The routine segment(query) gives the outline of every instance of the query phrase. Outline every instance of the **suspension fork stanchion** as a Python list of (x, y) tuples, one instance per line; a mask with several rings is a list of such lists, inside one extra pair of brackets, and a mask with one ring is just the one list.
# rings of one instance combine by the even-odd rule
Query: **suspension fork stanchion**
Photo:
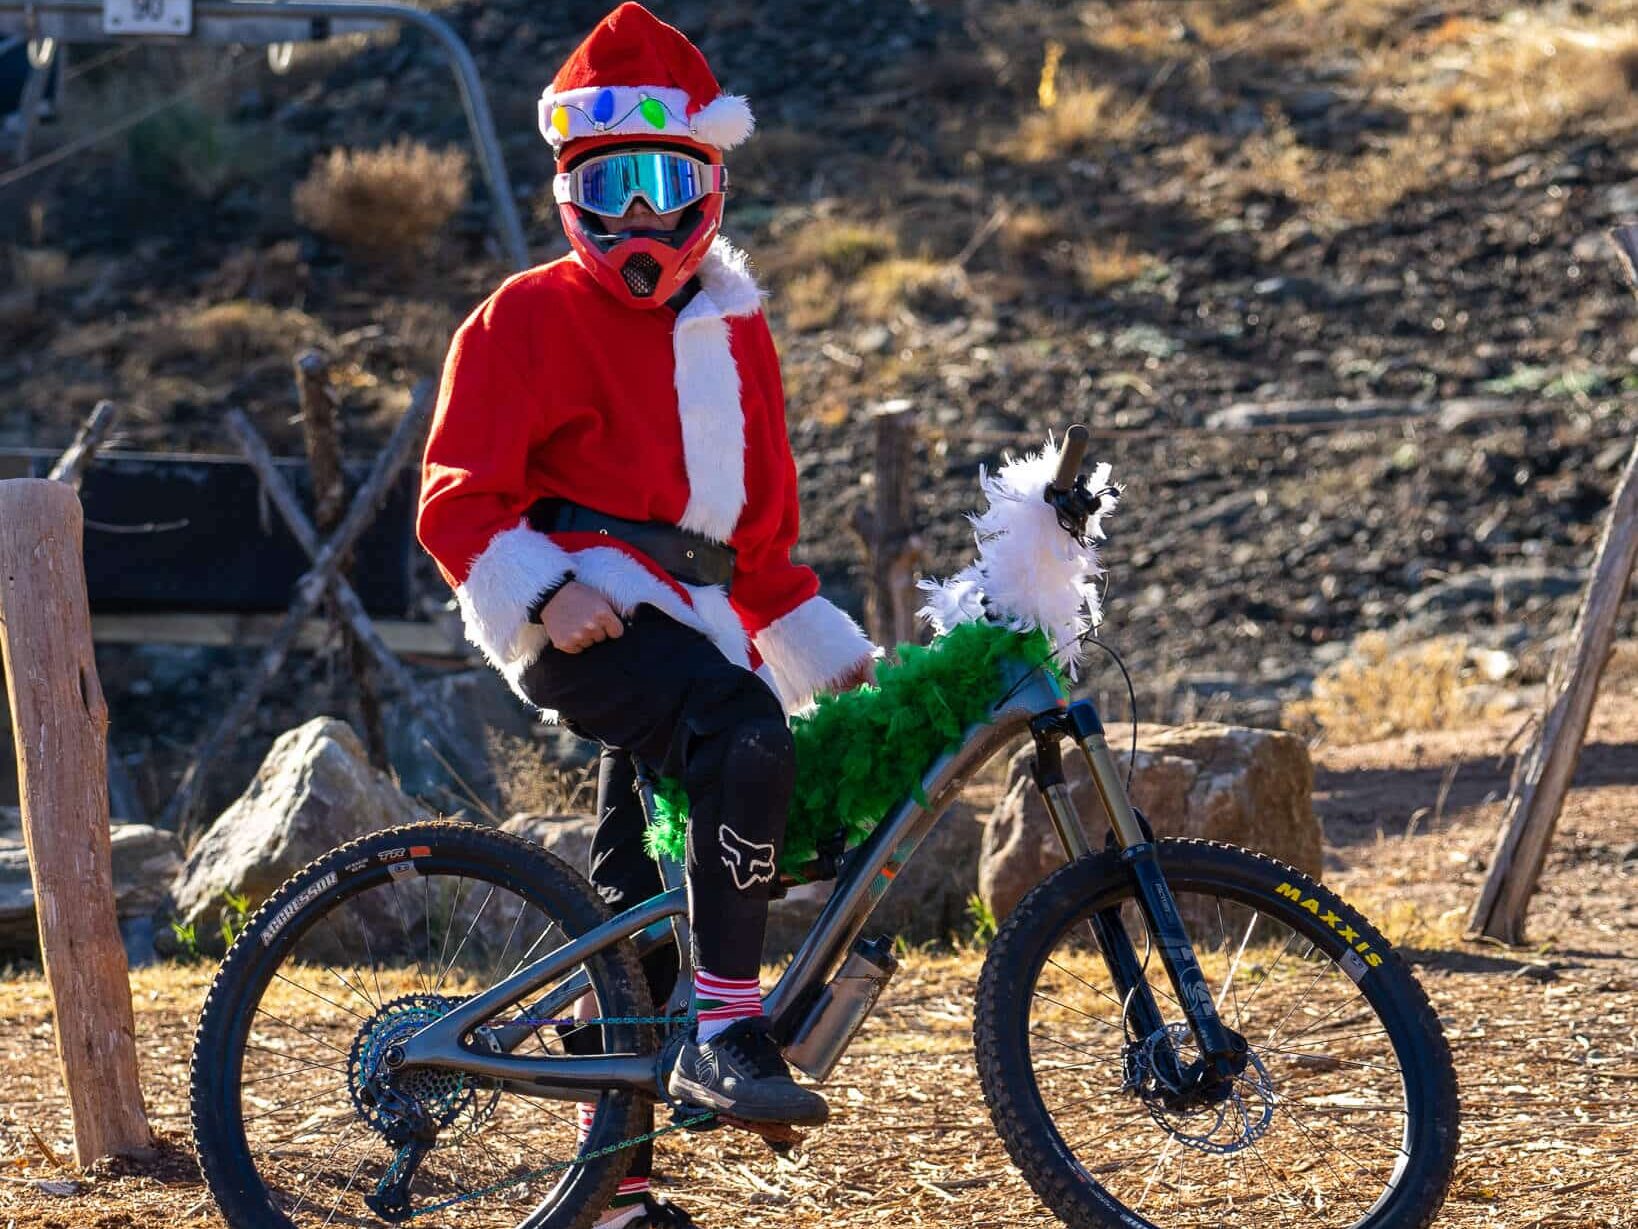
[(1244, 1043), (1223, 1025), (1180, 917), (1174, 895), (1160, 866), (1156, 842), (1129, 802), (1095, 705), (1086, 699), (1069, 705), (1059, 720), (1086, 757), (1092, 781), (1109, 818), (1123, 863), (1129, 868), (1149, 929), (1203, 1057), (1223, 1076), (1232, 1073), (1232, 1061), (1245, 1053)]
[[(1131, 1033), (1140, 1038), (1152, 1035), (1165, 1024), (1118, 908), (1103, 910), (1091, 917), (1089, 927), (1120, 997), (1124, 1022), (1131, 1021)], [(1091, 852), (1091, 842), (1070, 795), (1062, 767), (1061, 740), (1067, 731), (1064, 713), (1059, 712), (1031, 723), (1036, 752), (1031, 772), (1067, 857), (1072, 861)]]

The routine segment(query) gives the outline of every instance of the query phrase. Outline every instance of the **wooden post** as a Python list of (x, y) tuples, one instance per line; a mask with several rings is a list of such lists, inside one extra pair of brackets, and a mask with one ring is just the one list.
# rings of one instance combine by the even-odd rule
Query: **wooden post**
[(116, 412), (114, 403), (107, 400), (97, 402), (92, 413), (82, 425), (68, 448), (59, 458), (48, 475), (49, 479), (66, 482), (78, 491), (85, 472), (113, 422)]
[[(1523, 942), (1525, 918), (1582, 749), (1600, 679), (1613, 647), (1618, 613), (1638, 555), (1638, 448), (1635, 444), (1622, 475), (1596, 555), (1588, 587), (1573, 633), (1571, 663), (1563, 688), (1556, 696), (1523, 763), (1481, 894), (1469, 920), (1469, 932), (1513, 944)], [(1619, 251), (1628, 283), (1638, 294), (1638, 227), (1626, 226), (1609, 232)]]
[(858, 509), (853, 526), (865, 547), (869, 570), (869, 583), (866, 593), (866, 619), (872, 639), (888, 648), (917, 638), (915, 611), (919, 602), (914, 573), (922, 558), (922, 543), (913, 530), (913, 479), (917, 433), (913, 411), (899, 403), (872, 411), (875, 428), (874, 507)]
[(153, 1146), (137, 1073), (128, 969), (117, 923), (112, 880), (106, 759), (108, 713), (95, 669), (83, 564), (83, 514), (75, 491), (65, 483), (36, 479), (0, 480), (0, 633), (21, 786), (22, 822), (32, 877), (45, 971), (53, 1000), (60, 1061), (72, 1115), (76, 1161), (84, 1167), (102, 1156), (140, 1154)]
[[(307, 351), (295, 359), (295, 374), (302, 414), (302, 427), (314, 492), (314, 523), (319, 535), (327, 536), (335, 530), (345, 511), (345, 490), (336, 399), (330, 384), (328, 360), (317, 351)], [(341, 653), (349, 665), (366, 746), (372, 766), (383, 772), (388, 771), (388, 756), (379, 698), (372, 677), (368, 655), (342, 614), (333, 592), (328, 602), (341, 638)], [(340, 564), (336, 575), (343, 580), (351, 575), (351, 553)]]

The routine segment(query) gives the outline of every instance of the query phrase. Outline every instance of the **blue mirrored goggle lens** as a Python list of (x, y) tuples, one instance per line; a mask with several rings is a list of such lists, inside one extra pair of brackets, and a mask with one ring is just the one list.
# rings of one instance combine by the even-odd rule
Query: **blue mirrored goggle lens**
[(656, 213), (669, 213), (692, 204), (717, 187), (719, 169), (682, 155), (653, 152), (631, 152), (601, 157), (569, 173), (569, 197), (577, 204), (603, 216), (623, 216), (635, 198), (642, 197)]

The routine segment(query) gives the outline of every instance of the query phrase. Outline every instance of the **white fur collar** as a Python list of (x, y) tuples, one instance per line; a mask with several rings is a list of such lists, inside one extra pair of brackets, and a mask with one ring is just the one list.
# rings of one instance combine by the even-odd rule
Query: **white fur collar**
[(719, 234), (698, 269), (702, 289), (684, 309), (680, 316), (689, 319), (708, 316), (729, 318), (750, 315), (760, 310), (762, 294), (750, 270), (747, 255)]

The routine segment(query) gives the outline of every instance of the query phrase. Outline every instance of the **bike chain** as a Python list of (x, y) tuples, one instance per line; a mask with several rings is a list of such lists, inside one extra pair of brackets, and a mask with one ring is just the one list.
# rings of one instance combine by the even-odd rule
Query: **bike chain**
[[(645, 1143), (676, 1131), (693, 1128), (715, 1117), (715, 1111), (705, 1111), (697, 1115), (565, 1161), (555, 1161), (519, 1176), (504, 1180), (413, 1211), (404, 1219), (415, 1219), (537, 1179)], [(587, 1019), (522, 1017), (510, 1022), (540, 1026), (566, 1024), (578, 1026), (612, 1024), (692, 1024), (695, 1018), (672, 1015), (661, 1017), (600, 1017)], [(411, 1150), (410, 1144), (399, 1149), (388, 1169), (377, 1182), (376, 1191), (382, 1191), (395, 1180), (399, 1169)]]

